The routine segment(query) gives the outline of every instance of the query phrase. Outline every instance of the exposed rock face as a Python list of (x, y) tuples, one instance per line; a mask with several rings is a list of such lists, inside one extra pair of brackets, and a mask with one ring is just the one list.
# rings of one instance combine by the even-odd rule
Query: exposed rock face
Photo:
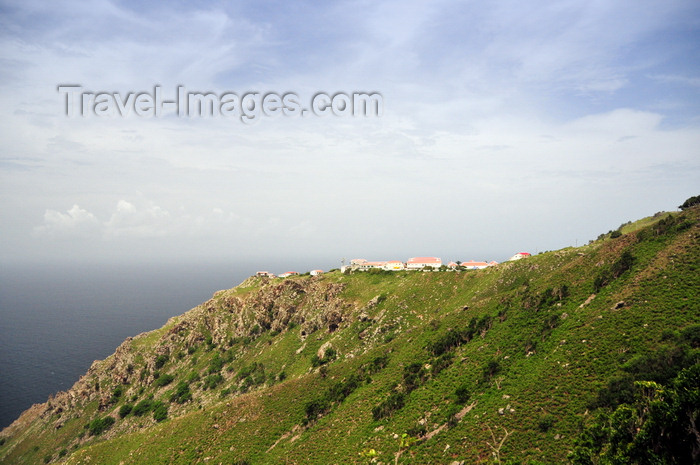
[[(16, 422), (28, 421), (28, 415), (48, 419), (59, 413), (61, 418), (56, 423), (57, 429), (68, 419), (79, 416), (81, 407), (96, 400), (99, 411), (114, 415), (111, 398), (114, 386), (124, 386), (124, 395), (131, 396), (143, 386), (154, 382), (158, 373), (157, 359), (160, 355), (171, 359), (179, 352), (207, 343), (225, 348), (233, 338), (246, 337), (255, 337), (263, 331), (283, 331), (291, 322), (301, 327), (300, 333), (306, 335), (318, 330), (333, 331), (344, 324), (349, 323), (351, 314), (356, 311), (355, 305), (340, 298), (344, 285), (317, 279), (302, 280), (262, 281), (251, 278), (238, 287), (255, 287), (251, 292), (239, 293), (235, 289), (216, 292), (212, 298), (181, 316), (171, 318), (163, 329), (127, 338), (110, 357), (102, 361), (95, 361), (87, 372), (67, 391), (57, 393), (49, 398), (46, 403), (35, 405)], [(140, 344), (141, 339), (151, 339), (155, 336), (157, 340), (144, 344)]]

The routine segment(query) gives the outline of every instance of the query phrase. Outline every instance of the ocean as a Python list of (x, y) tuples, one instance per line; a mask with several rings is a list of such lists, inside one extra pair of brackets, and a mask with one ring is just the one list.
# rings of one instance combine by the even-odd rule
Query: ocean
[(6, 427), (32, 404), (45, 402), (52, 393), (68, 389), (86, 372), (93, 362), (108, 357), (126, 337), (161, 327), (169, 318), (183, 313), (211, 297), (215, 291), (234, 287), (256, 271), (254, 263), (191, 264), (161, 265), (100, 265), (6, 266), (0, 269), (0, 428)]

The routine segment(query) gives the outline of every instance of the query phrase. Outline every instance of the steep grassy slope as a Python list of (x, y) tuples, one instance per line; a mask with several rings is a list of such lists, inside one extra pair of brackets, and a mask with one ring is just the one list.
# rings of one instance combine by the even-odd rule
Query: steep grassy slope
[(322, 276), (268, 280), (252, 278), (233, 289), (216, 293), (210, 301), (168, 322), (164, 328), (126, 340), (109, 359), (96, 363), (72, 389), (30, 409), (2, 434), (1, 463), (141, 464), (146, 463), (395, 463), (482, 463), (511, 460), (564, 463), (597, 395), (630, 359), (653, 352), (671, 330), (682, 330), (700, 322), (700, 211), (695, 208), (661, 217), (633, 231), (577, 248), (569, 248), (479, 271), (445, 272), (330, 273)]

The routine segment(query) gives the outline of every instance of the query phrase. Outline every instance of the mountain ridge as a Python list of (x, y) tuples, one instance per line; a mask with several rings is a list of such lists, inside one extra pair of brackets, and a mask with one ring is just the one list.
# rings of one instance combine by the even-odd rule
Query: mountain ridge
[(565, 461), (588, 418), (588, 404), (630, 357), (650, 353), (665, 330), (681, 330), (696, 322), (700, 313), (696, 267), (698, 259), (698, 207), (665, 216), (619, 236), (610, 233), (585, 247), (567, 248), (484, 270), (457, 272), (362, 272), (281, 279), (249, 278), (235, 288), (216, 292), (212, 298), (155, 330), (125, 340), (110, 357), (96, 362), (72, 388), (34, 406), (1, 433), (0, 459), (4, 463), (283, 463), (452, 463), (483, 463), (504, 459), (555, 462)]

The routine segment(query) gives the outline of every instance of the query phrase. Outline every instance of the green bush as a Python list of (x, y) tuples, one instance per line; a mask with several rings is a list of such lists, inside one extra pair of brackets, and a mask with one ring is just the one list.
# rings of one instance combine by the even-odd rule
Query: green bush
[(120, 386), (115, 387), (109, 401), (110, 404), (116, 404), (119, 400), (123, 394), (123, 388), (120, 384)]
[(606, 286), (619, 277), (632, 267), (635, 260), (629, 250), (625, 250), (622, 254), (611, 266), (602, 270), (594, 280), (593, 287), (594, 292), (598, 292), (601, 289)]
[(161, 374), (154, 382), (155, 386), (158, 387), (162, 387), (172, 383), (175, 377), (173, 375), (169, 374)]
[(136, 404), (131, 413), (135, 416), (141, 416), (150, 411), (152, 407), (153, 402), (149, 399), (145, 399)]
[(538, 423), (538, 429), (542, 432), (544, 433), (550, 430), (553, 426), (555, 422), (555, 417), (552, 415), (546, 415), (541, 418), (540, 419)]
[(219, 374), (214, 374), (207, 376), (204, 380), (203, 385), (203, 389), (205, 390), (209, 389), (213, 389), (217, 386), (222, 382), (223, 382), (223, 377)]
[(211, 374), (219, 373), (222, 370), (224, 363), (219, 354), (220, 353), (215, 353), (215, 354), (211, 361), (208, 369), (208, 373)]
[(162, 368), (167, 362), (169, 359), (168, 355), (166, 355), (162, 354), (157, 357), (155, 361), (155, 368), (158, 369)]
[(502, 368), (498, 360), (492, 359), (494, 360), (489, 361), (487, 365), (483, 368), (482, 372), (483, 376), (482, 381), (486, 382), (490, 381), (492, 377), (501, 372)]
[(475, 332), (465, 332), (451, 329), (440, 336), (434, 341), (428, 344), (427, 350), (437, 357), (461, 345), (465, 342), (468, 342), (473, 336)]
[(683, 341), (689, 344), (694, 349), (700, 348), (700, 324), (696, 324), (687, 327), (682, 330), (680, 334)]
[(453, 353), (444, 353), (439, 357), (433, 360), (431, 364), (431, 371), (433, 376), (435, 376), (443, 370), (447, 368), (452, 364), (454, 357)]
[(471, 393), (469, 388), (466, 384), (462, 384), (455, 390), (456, 404), (465, 404), (469, 401)]
[(678, 207), (679, 209), (684, 210), (685, 210), (694, 206), (700, 204), (700, 195), (696, 196), (694, 196), (689, 198), (682, 204)]
[(96, 436), (102, 433), (111, 427), (115, 423), (115, 419), (110, 416), (106, 416), (102, 418), (97, 418), (90, 422), (88, 428), (90, 435)]
[(188, 384), (184, 381), (180, 381), (177, 386), (175, 391), (171, 394), (170, 401), (175, 402), (181, 404), (185, 403), (192, 399), (192, 395)]
[(372, 413), (374, 420), (379, 420), (383, 418), (391, 416), (396, 411), (401, 409), (405, 403), (405, 396), (403, 393), (394, 391), (389, 395), (390, 396), (372, 410)]
[(337, 351), (330, 346), (325, 352), (323, 359), (314, 354), (311, 359), (311, 363), (313, 367), (316, 367), (327, 364), (334, 360), (337, 356)]
[(404, 368), (403, 377), (403, 384), (405, 392), (409, 393), (416, 389), (427, 381), (428, 377), (428, 373), (422, 363), (415, 362)]
[(329, 399), (324, 396), (323, 397), (307, 402), (305, 405), (306, 423), (311, 422), (315, 420), (320, 416), (324, 414), (329, 411), (330, 407), (330, 403)]
[(124, 418), (130, 414), (134, 408), (132, 404), (125, 404), (120, 407), (119, 414), (120, 418)]
[(167, 419), (168, 407), (164, 402), (158, 401), (153, 404), (153, 417), (156, 422), (161, 422)]

